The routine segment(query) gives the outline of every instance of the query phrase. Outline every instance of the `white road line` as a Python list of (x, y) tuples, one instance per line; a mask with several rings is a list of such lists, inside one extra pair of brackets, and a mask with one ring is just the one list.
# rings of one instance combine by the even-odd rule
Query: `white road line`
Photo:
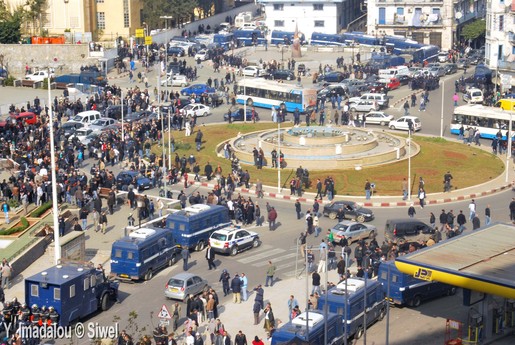
[(274, 249), (268, 250), (258, 254), (247, 257), (237, 260), (236, 261), (240, 263), (247, 264), (255, 261), (262, 260), (269, 257), (285, 252), (285, 249), (276, 248)]
[[(293, 258), (298, 254), (295, 253), (292, 253), (288, 254), (279, 256), (281, 257), (271, 258), (271, 260), (274, 264), (280, 262), (284, 262), (282, 261), (287, 260)], [(255, 266), (260, 267), (268, 265), (268, 263), (267, 261), (263, 261), (252, 265)], [(280, 267), (278, 266), (276, 265), (276, 267)]]

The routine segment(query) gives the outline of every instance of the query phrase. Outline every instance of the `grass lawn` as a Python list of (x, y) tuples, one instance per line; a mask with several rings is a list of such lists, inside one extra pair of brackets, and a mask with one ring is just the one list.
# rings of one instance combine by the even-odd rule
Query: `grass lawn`
[[(427, 193), (439, 192), (443, 191), (443, 175), (449, 170), (453, 176), (452, 188), (462, 188), (486, 182), (500, 175), (504, 170), (503, 162), (493, 154), (484, 151), (458, 142), (443, 139), (414, 136), (414, 141), (421, 146), (421, 152), (416, 156), (412, 158), (412, 186), (416, 189), (418, 185), (418, 180), (421, 175), (424, 179)], [(401, 182), (408, 174), (408, 162), (406, 160), (378, 167), (364, 168), (360, 171), (350, 170), (325, 170), (321, 161), (320, 170), (310, 171), (311, 187), (308, 191), (313, 192), (317, 177), (323, 181), (329, 174), (335, 181), (336, 193), (340, 195), (364, 195), (364, 187), (366, 179), (376, 184), (375, 195), (402, 195)], [(184, 154), (188, 157), (192, 152), (195, 156), (203, 174), (204, 165), (209, 161), (215, 170), (219, 163), (225, 176), (230, 170), (230, 161), (216, 156), (215, 151), (216, 146), (223, 141), (237, 136), (237, 134), (278, 127), (272, 123), (260, 123), (254, 124), (235, 123), (229, 124), (212, 125), (200, 127), (203, 133), (203, 139), (202, 150), (197, 154), (194, 143), (196, 131), (189, 137), (184, 137), (184, 131), (171, 133), (175, 137), (176, 152), (180, 157)], [(258, 171), (254, 166), (242, 165), (242, 169), (248, 169), (252, 182), (259, 178), (266, 185), (277, 186), (277, 170), (265, 168)], [(296, 167), (289, 167), (282, 170), (281, 177), (283, 187), (289, 192), (289, 182), (295, 174)], [(154, 146), (152, 150), (160, 157), (162, 153), (160, 144)], [(165, 132), (165, 144), (168, 145), (168, 134)]]

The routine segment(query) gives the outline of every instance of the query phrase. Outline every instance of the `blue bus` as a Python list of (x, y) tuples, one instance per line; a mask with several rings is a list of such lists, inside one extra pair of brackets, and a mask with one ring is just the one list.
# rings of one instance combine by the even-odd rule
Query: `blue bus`
[(396, 268), (394, 260), (380, 263), (378, 274), (378, 282), (380, 283), (388, 301), (393, 304), (400, 305), (406, 305), (412, 307), (419, 307), (422, 301), (438, 297), (454, 295), (456, 292), (456, 287), (446, 284), (434, 281), (426, 281), (415, 278), (412, 276), (401, 272)]
[(340, 34), (330, 34), (313, 32), (311, 38), (310, 44), (313, 45), (318, 45), (339, 46), (343, 46), (347, 45), (345, 41), (344, 36)]
[[(295, 32), (290, 32), (275, 30), (273, 30), (271, 34), (270, 44), (275, 45), (283, 44), (287, 45), (291, 45), (293, 43), (294, 35), (295, 37)], [(299, 40), (301, 45), (305, 45), (305, 35), (302, 33), (298, 33)]]
[(255, 44), (258, 45), (265, 45), (266, 39), (262, 31), (258, 30), (235, 30), (233, 33), (235, 38), (237, 42), (237, 47), (246, 46), (251, 46)]
[(368, 35), (362, 32), (348, 32), (342, 34), (343, 38), (345, 42), (354, 43), (355, 43), (366, 46), (377, 46), (381, 45), (381, 40), (377, 37), (370, 35)]
[[(307, 312), (303, 312), (291, 321), (285, 324), (273, 333), (271, 343), (273, 345), (285, 344), (296, 338), (300, 340), (303, 344), (308, 343), (309, 345), (332, 344), (343, 344), (343, 324), (340, 316), (334, 313), (327, 313), (327, 321), (326, 321), (322, 312), (317, 310)], [(325, 341), (324, 337), (325, 323), (327, 322), (327, 341)]]
[(414, 50), (422, 48), (424, 45), (412, 40), (406, 38), (401, 36), (385, 36), (384, 41), (385, 46), (387, 51), (397, 55), (406, 54), (411, 54)]
[[(365, 299), (365, 280), (360, 278), (348, 278), (346, 287), (344, 282), (340, 283), (335, 287), (328, 290), (327, 303), (328, 311), (339, 315), (343, 318), (343, 322), (347, 324), (347, 332), (346, 337), (357, 339), (362, 336), (365, 328), (365, 312), (366, 314), (366, 324), (367, 328), (374, 323), (383, 319), (386, 314), (386, 307), (385, 296), (381, 284), (375, 280), (366, 279), (366, 302)], [(326, 297), (324, 294), (319, 297), (318, 310), (324, 310)]]
[(199, 251), (203, 250), (208, 243), (210, 235), (216, 230), (232, 225), (227, 208), (219, 205), (214, 205), (196, 204), (182, 210), (167, 216), (166, 221), (166, 228), (172, 231), (173, 238), (178, 245)]
[(426, 62), (432, 62), (436, 60), (440, 51), (440, 48), (436, 46), (431, 45), (427, 45), (420, 48), (416, 50), (412, 53), (414, 63), (420, 63), (422, 64)]
[(119, 240), (115, 241), (112, 246), (111, 255), (111, 274), (122, 280), (130, 281), (143, 279), (150, 280), (156, 271), (166, 266), (170, 266), (178, 261), (181, 249), (174, 241), (172, 232), (168, 229), (154, 228), (140, 228)]
[(221, 47), (223, 47), (226, 51), (232, 48), (232, 46), (234, 43), (234, 34), (232, 33), (218, 33), (213, 36), (213, 42)]

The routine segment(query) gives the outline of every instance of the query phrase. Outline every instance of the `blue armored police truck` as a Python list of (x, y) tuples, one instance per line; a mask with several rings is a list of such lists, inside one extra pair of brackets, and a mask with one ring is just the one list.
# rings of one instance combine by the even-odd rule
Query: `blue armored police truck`
[(150, 280), (153, 276), (155, 272), (166, 266), (171, 266), (179, 260), (181, 250), (177, 244), (176, 246), (171, 229), (154, 228), (140, 228), (119, 240), (115, 241), (112, 246), (111, 257), (111, 274), (120, 280), (131, 281), (143, 279)]
[(103, 270), (98, 270), (92, 264), (72, 263), (64, 263), (47, 269), (35, 275), (25, 279), (25, 300), (28, 306), (36, 306), (41, 309), (44, 305), (48, 310), (52, 306), (59, 315), (59, 325), (64, 326), (70, 325), (73, 321), (87, 317), (87, 316), (100, 310), (104, 311), (108, 309), (113, 301), (117, 301), (119, 283), (115, 281), (109, 281), (105, 276)]
[[(336, 286), (328, 290), (327, 303), (328, 311), (339, 314), (344, 324), (344, 334), (345, 332), (345, 323), (347, 323), (346, 332), (346, 337), (357, 339), (363, 335), (365, 327), (365, 312), (366, 314), (366, 326), (367, 328), (374, 323), (383, 319), (386, 314), (386, 307), (385, 296), (382, 289), (381, 284), (374, 280), (367, 279), (365, 284), (365, 280), (360, 278), (349, 278), (345, 286), (345, 282), (340, 283)], [(318, 310), (324, 310), (326, 302), (326, 295), (320, 295), (318, 306)]]
[(225, 206), (215, 205), (195, 204), (180, 211), (168, 215), (166, 222), (166, 228), (171, 230), (175, 241), (178, 245), (199, 251), (203, 250), (207, 244), (210, 236), (214, 231), (231, 225), (232, 223), (229, 217), (228, 209)]
[[(334, 313), (327, 313), (327, 321), (326, 321), (322, 312), (317, 310), (307, 312), (303, 312), (291, 321), (285, 324), (273, 333), (271, 344), (273, 345), (299, 343), (303, 344), (316, 345), (324, 344), (331, 345), (336, 345), (343, 344), (343, 324), (340, 316)], [(327, 340), (324, 339), (325, 323), (327, 322)], [(291, 342), (297, 340), (299, 342)]]

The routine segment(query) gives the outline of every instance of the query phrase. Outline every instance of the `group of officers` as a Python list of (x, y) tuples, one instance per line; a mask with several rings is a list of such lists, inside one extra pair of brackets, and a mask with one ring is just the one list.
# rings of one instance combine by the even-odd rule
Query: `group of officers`
[(2, 331), (11, 330), (8, 334), (13, 334), (15, 330), (23, 326), (48, 326), (56, 324), (57, 325), (59, 321), (59, 315), (53, 306), (47, 307), (43, 306), (40, 308), (35, 304), (30, 307), (25, 303), (21, 304), (15, 297), (11, 302), (8, 301), (3, 303), (3, 308), (1, 312), (2, 326), (6, 328)]

